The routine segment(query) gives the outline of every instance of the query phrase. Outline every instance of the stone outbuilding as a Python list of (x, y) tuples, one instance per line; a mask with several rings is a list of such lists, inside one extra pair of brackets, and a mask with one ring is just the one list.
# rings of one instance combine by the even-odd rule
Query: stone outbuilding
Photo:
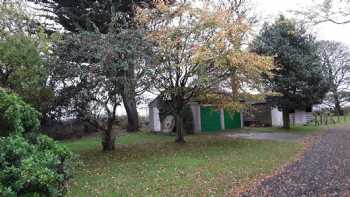
[[(206, 104), (201, 104), (197, 102), (193, 102), (189, 104), (189, 111), (191, 118), (190, 123), (192, 127), (194, 133), (212, 133), (237, 129), (243, 128), (243, 117), (241, 112), (234, 112), (236, 113), (229, 112), (223, 109), (217, 109), (214, 105)], [(175, 119), (169, 117), (173, 115), (168, 115), (164, 117), (160, 114), (160, 109), (159, 100), (155, 98), (149, 105), (149, 126), (151, 131), (158, 132), (162, 132), (166, 133), (173, 129), (175, 125)]]
[[(244, 126), (268, 126), (279, 127), (283, 126), (283, 114), (278, 108), (271, 105), (267, 102), (264, 101), (260, 102), (252, 102), (248, 103), (251, 107), (243, 111), (244, 121)], [(310, 107), (304, 110), (299, 109), (291, 110), (289, 114), (290, 122), (292, 124), (307, 124), (313, 120), (313, 107)]]

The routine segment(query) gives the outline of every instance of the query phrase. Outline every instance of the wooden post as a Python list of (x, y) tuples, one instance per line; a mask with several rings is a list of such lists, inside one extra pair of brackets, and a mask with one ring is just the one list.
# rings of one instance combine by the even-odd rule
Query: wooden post
[(317, 126), (317, 114), (315, 113), (313, 113), (315, 126)]

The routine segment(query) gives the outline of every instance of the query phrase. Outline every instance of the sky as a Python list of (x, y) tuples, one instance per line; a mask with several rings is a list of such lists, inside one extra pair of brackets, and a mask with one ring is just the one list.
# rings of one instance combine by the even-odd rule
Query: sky
[[(294, 17), (290, 11), (291, 10), (296, 10), (307, 7), (313, 4), (314, 1), (322, 1), (320, 0), (250, 0), (255, 10), (253, 10), (259, 17), (261, 25), (266, 21), (272, 21), (281, 14)], [(337, 41), (342, 42), (350, 46), (350, 24), (344, 25), (338, 25), (330, 23), (324, 23), (319, 25), (318, 25), (312, 29), (313, 32), (319, 40), (333, 40)], [(255, 28), (258, 32), (259, 27)]]
[[(292, 16), (289, 10), (294, 10), (302, 8), (308, 6), (313, 2), (310, 0), (252, 0), (254, 4), (256, 9), (256, 13), (261, 17), (262, 21), (273, 21), (279, 14), (283, 14), (287, 16)], [(313, 33), (315, 33), (316, 37), (321, 40), (333, 40), (337, 41), (342, 42), (350, 46), (350, 24), (344, 25), (337, 25), (330, 23), (324, 23), (313, 28)]]

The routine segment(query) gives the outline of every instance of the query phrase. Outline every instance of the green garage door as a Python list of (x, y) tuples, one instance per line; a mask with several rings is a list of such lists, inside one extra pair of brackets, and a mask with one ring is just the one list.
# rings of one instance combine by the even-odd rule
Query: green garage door
[(216, 132), (222, 130), (221, 127), (221, 117), (220, 119), (221, 114), (220, 111), (216, 110), (212, 107), (201, 107), (201, 124), (202, 132), (208, 132), (206, 133)]
[(236, 129), (241, 128), (241, 119), (240, 114), (239, 112), (235, 113), (231, 113), (226, 111), (225, 110), (224, 115), (225, 129)]

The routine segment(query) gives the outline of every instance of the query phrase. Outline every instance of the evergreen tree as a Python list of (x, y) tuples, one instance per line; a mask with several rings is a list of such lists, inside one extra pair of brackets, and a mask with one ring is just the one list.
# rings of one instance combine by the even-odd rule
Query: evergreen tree
[[(39, 9), (41, 12), (48, 13), (42, 17), (54, 21), (63, 27), (64, 29), (74, 33), (87, 32), (91, 32), (103, 34), (109, 33), (111, 24), (117, 22), (122, 25), (127, 25), (132, 29), (132, 22), (137, 7), (154, 7), (153, 0), (73, 0), (26, 0), (40, 4)], [(139, 127), (139, 123), (136, 100), (138, 94), (136, 89), (138, 89), (138, 77), (136, 71), (137, 65), (129, 65), (126, 69), (130, 83), (121, 88), (121, 92), (120, 93), (123, 99), (124, 106), (127, 113), (128, 123), (127, 131), (137, 131)], [(51, 27), (46, 25), (48, 31), (57, 31), (57, 25), (51, 25)], [(123, 16), (127, 16), (125, 20), (118, 20), (117, 13), (122, 13)], [(167, 3), (172, 3), (172, 0), (163, 0)]]
[[(73, 0), (27, 0), (27, 1), (36, 3), (40, 5), (37, 9), (41, 11), (40, 13), (48, 13), (41, 17), (54, 21), (65, 29), (71, 32), (92, 31), (96, 32), (97, 31), (101, 33), (108, 33), (110, 23), (111, 23), (116, 12), (121, 12), (128, 15), (132, 19), (135, 13), (135, 9), (137, 6), (142, 7), (146, 7), (153, 6), (152, 0)], [(55, 26), (52, 26), (51, 30), (55, 30)]]
[(297, 24), (293, 21), (285, 18), (284, 16), (280, 16), (273, 24), (265, 24), (259, 35), (256, 38), (251, 46), (251, 50), (259, 54), (274, 56), (274, 61), (275, 67), (272, 77), (266, 77), (267, 86), (272, 91), (281, 95), (271, 99), (283, 112), (284, 128), (290, 128), (289, 117), (289, 111), (297, 109), (305, 109), (313, 105), (321, 102), (329, 88), (322, 71), (322, 65), (317, 53), (317, 45), (314, 37), (307, 33), (306, 29), (302, 26)]

